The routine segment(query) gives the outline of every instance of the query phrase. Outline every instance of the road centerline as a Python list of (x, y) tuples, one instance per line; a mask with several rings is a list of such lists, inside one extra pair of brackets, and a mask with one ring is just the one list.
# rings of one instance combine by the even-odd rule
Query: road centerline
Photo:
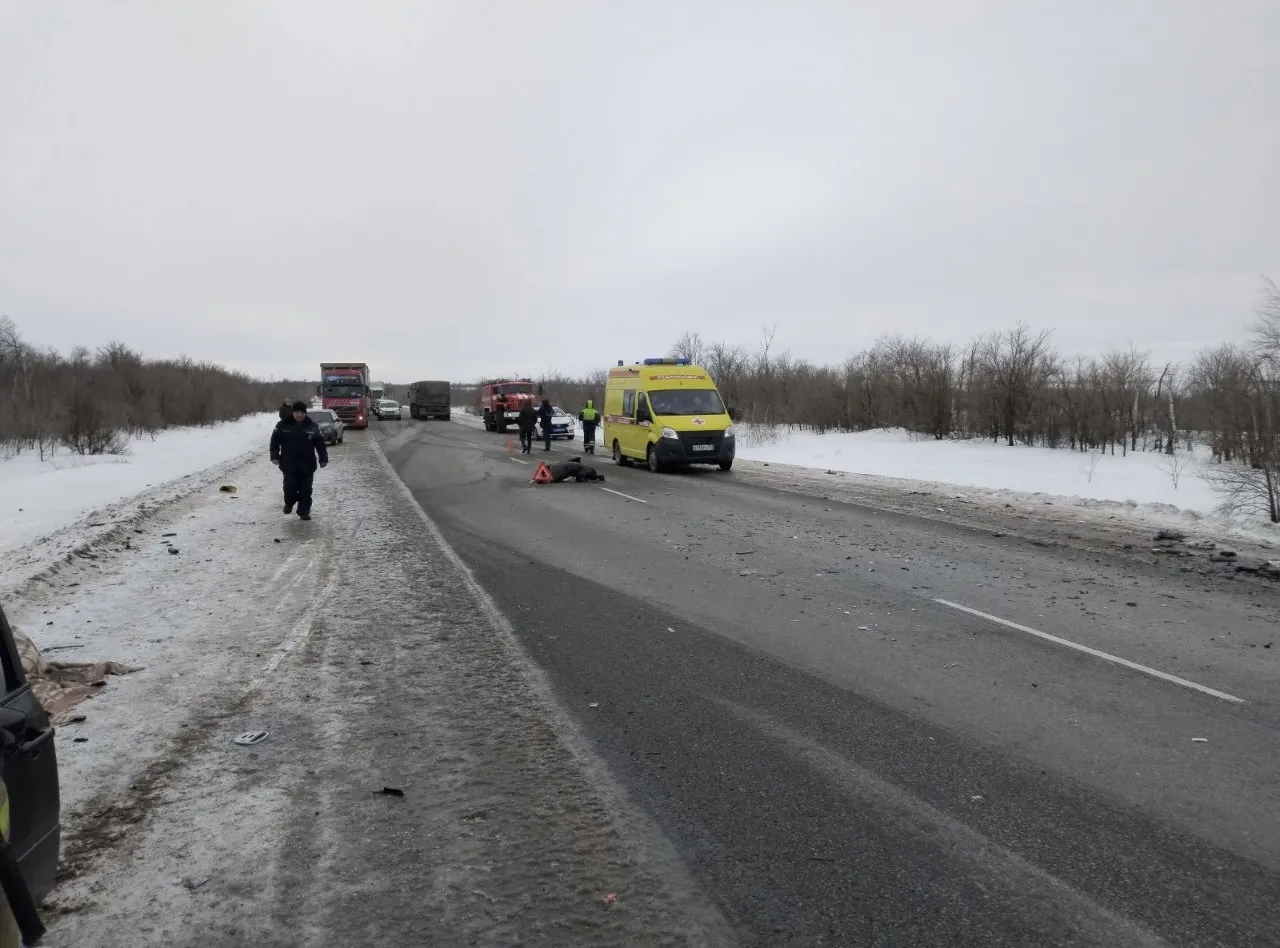
[(936, 597), (935, 602), (961, 612), (1058, 644), (1186, 688), (1233, 703), (1246, 703), (1244, 699), (1100, 650), (1078, 643), (969, 607)]

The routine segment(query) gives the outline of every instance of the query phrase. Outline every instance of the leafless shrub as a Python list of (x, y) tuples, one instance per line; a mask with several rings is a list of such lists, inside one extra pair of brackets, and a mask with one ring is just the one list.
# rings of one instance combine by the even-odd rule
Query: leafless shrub
[(1175, 490), (1179, 487), (1181, 479), (1191, 461), (1190, 455), (1185, 453), (1166, 454), (1160, 464), (1160, 468), (1168, 475)]
[(1203, 476), (1220, 498), (1217, 511), (1224, 515), (1241, 514), (1266, 516), (1272, 523), (1280, 523), (1280, 482), (1275, 471), (1265, 468), (1254, 468), (1234, 463), (1223, 463), (1206, 469)]
[(1089, 453), (1082, 471), (1086, 475), (1088, 483), (1092, 483), (1093, 476), (1099, 465), (1101, 458), (1101, 454), (1096, 450)]

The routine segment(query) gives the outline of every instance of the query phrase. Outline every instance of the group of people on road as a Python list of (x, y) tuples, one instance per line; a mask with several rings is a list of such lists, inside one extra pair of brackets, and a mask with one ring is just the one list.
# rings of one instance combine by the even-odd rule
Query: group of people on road
[[(270, 438), (270, 459), (281, 471), (283, 483), (284, 514), (292, 514), (296, 509), (299, 519), (311, 520), (313, 480), (316, 469), (328, 466), (328, 455), (324, 439), (316, 423), (309, 417), (307, 404), (300, 400), (292, 403), (284, 402), (279, 411), (279, 420)], [(551, 450), (554, 410), (548, 399), (544, 399), (536, 409), (530, 402), (522, 408), (517, 419), (522, 453), (531, 454), (535, 433), (540, 424), (546, 452)], [(601, 416), (588, 399), (578, 417), (583, 427), (584, 444), (589, 453), (594, 450), (595, 432)]]
[[(544, 399), (536, 409), (531, 403), (526, 403), (517, 416), (517, 427), (519, 431), (521, 444), (521, 453), (530, 454), (536, 431), (540, 425), (545, 451), (551, 451), (551, 446), (553, 433), (552, 426), (555, 410), (548, 399)], [(599, 413), (593, 406), (592, 400), (587, 400), (585, 406), (578, 416), (583, 428), (584, 444), (589, 452), (593, 451), (595, 431), (599, 421)]]

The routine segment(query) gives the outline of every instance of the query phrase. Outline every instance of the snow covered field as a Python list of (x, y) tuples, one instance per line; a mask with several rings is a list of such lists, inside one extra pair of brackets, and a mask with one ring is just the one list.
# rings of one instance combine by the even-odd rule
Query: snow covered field
[(1178, 459), (1186, 465), (1175, 487), (1166, 456), (1152, 452), (1093, 454), (974, 440), (939, 441), (915, 436), (903, 430), (819, 434), (806, 431), (744, 426), (738, 449), (739, 457), (774, 464), (785, 464), (859, 474), (999, 490), (1106, 501), (1171, 505), (1208, 516), (1219, 502), (1207, 483), (1198, 475), (1207, 453), (1201, 450), (1195, 460), (1179, 454)]
[(0, 460), (0, 587), (40, 571), (111, 526), (121, 524), (144, 510), (168, 503), (243, 462), (247, 455), (266, 452), (276, 415), (260, 414), (208, 428), (182, 428), (160, 432), (157, 437), (131, 440), (124, 455), (79, 456), (61, 449), (45, 462), (29, 452)]

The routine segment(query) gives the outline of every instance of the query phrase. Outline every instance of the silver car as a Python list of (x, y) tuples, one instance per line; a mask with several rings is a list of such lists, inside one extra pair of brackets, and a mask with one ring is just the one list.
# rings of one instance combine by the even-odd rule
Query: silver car
[(335, 444), (342, 443), (345, 429), (345, 425), (335, 412), (330, 409), (313, 409), (308, 410), (308, 417), (318, 426), (326, 444)]

